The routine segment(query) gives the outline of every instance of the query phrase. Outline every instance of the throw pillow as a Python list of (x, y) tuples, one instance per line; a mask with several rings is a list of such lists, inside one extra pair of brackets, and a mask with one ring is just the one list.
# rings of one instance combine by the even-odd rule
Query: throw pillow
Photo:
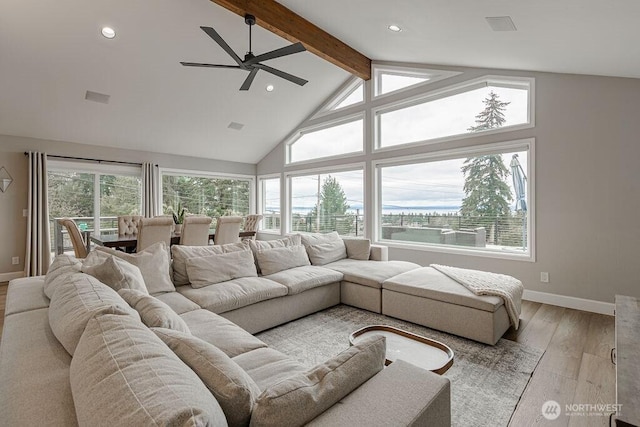
[(121, 289), (132, 289), (140, 291), (147, 295), (148, 293), (141, 271), (138, 267), (114, 256), (108, 256), (102, 263), (91, 266), (82, 266), (82, 271), (94, 277), (113, 289), (117, 291)]
[(222, 245), (206, 246), (196, 246), (174, 245), (170, 248), (173, 260), (173, 281), (175, 285), (184, 285), (189, 284), (189, 277), (187, 273), (186, 264), (186, 259), (240, 251), (248, 251), (249, 247), (247, 241)]
[(250, 240), (249, 243), (252, 251), (256, 260), (256, 266), (258, 274), (262, 274), (257, 258), (257, 252), (274, 248), (294, 246), (298, 246), (302, 244), (301, 237), (299, 234), (295, 234), (282, 239), (268, 240), (264, 240), (260, 241), (256, 240)]
[(344, 242), (337, 232), (330, 232), (332, 233), (321, 234), (317, 233), (313, 234), (307, 234), (301, 235), (302, 243), (304, 244), (310, 259), (312, 265), (325, 265), (329, 263), (337, 261), (341, 259), (347, 258), (346, 248)]
[(301, 244), (296, 246), (278, 247), (265, 250), (260, 250), (255, 253), (258, 264), (263, 275), (268, 275), (293, 268), (302, 266), (311, 265), (305, 249)]
[(50, 300), (57, 286), (57, 285), (67, 280), (71, 274), (81, 272), (81, 262), (72, 256), (62, 254), (56, 257), (50, 266), (44, 280), (44, 293)]
[(129, 289), (120, 289), (118, 293), (130, 306), (138, 312), (143, 323), (148, 327), (158, 327), (172, 329), (190, 334), (190, 330), (183, 319), (165, 303), (154, 297), (137, 290)]
[(157, 336), (187, 365), (194, 371), (211, 392), (220, 405), (230, 426), (248, 426), (254, 403), (260, 393), (260, 389), (250, 376), (235, 362), (223, 352), (213, 345), (194, 336), (170, 330), (158, 328), (152, 328)]
[(304, 425), (328, 409), (384, 368), (386, 345), (385, 336), (377, 335), (366, 339), (329, 360), (307, 371), (288, 378), (268, 388), (258, 397), (251, 418), (251, 427), (266, 426)]
[(123, 252), (100, 246), (95, 250), (112, 255), (113, 255), (138, 267), (141, 272), (148, 291), (151, 294), (176, 291), (170, 276), (170, 262), (169, 253), (165, 242), (158, 242), (146, 248), (142, 251), (134, 254), (128, 254)]
[(370, 260), (370, 255), (371, 241), (368, 239), (346, 238), (343, 241), (345, 245), (348, 257), (348, 258), (352, 259), (361, 260)]
[(198, 288), (242, 277), (257, 277), (257, 272), (255, 266), (253, 257), (250, 251), (240, 251), (238, 252), (231, 252), (218, 255), (212, 255), (204, 257), (190, 258), (186, 260), (187, 273), (190, 281), (193, 288)]

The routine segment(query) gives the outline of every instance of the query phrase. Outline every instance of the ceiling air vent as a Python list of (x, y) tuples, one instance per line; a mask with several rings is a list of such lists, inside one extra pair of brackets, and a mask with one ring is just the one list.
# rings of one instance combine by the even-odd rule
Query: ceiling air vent
[(244, 126), (244, 124), (239, 123), (235, 122), (231, 122), (228, 126), (228, 128), (240, 131)]
[(110, 95), (103, 94), (95, 92), (90, 91), (86, 91), (85, 98), (87, 100), (105, 104), (109, 104)]
[(494, 32), (495, 31), (518, 31), (510, 16), (501, 16), (497, 17), (484, 17)]

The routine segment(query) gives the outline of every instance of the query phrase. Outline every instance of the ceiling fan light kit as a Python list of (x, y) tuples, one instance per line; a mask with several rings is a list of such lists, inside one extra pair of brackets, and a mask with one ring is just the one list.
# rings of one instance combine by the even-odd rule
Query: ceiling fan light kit
[(250, 72), (240, 88), (241, 92), (249, 89), (258, 71), (262, 70), (301, 86), (305, 85), (308, 81), (296, 76), (263, 64), (260, 62), (305, 51), (306, 49), (300, 42), (256, 56), (252, 53), (252, 39), (251, 28), (256, 22), (255, 16), (248, 14), (245, 17), (245, 22), (249, 28), (249, 50), (245, 55), (243, 60), (237, 55), (217, 32), (212, 27), (200, 27), (203, 31), (219, 44), (222, 49), (230, 55), (237, 65), (210, 64), (203, 63), (181, 62), (183, 66), (214, 68), (235, 68)]

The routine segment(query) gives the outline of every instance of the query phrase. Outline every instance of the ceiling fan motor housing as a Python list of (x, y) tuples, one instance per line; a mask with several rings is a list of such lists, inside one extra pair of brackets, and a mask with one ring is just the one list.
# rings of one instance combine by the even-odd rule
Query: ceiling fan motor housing
[(246, 14), (245, 17), (245, 23), (250, 26), (254, 25), (256, 24), (256, 20), (255, 16), (250, 14)]

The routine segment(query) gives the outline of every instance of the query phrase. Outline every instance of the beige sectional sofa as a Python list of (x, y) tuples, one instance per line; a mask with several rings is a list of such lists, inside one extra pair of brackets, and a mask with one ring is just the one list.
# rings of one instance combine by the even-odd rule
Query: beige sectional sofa
[[(250, 335), (342, 302), (382, 311), (382, 283), (398, 274), (420, 267), (416, 264), (385, 261), (385, 249), (360, 242), (338, 241), (332, 236), (310, 236), (302, 242), (312, 264), (301, 256), (299, 236), (272, 242), (251, 242), (253, 272), (248, 263), (246, 244), (198, 249), (173, 246), (173, 265), (170, 269), (165, 247), (151, 247), (138, 255), (94, 250), (83, 264), (63, 255), (56, 259), (47, 276), (14, 280), (9, 285), (0, 354), (0, 410), (3, 424), (15, 426), (26, 425), (272, 425), (450, 425), (450, 385), (448, 379), (399, 361), (383, 369), (384, 341), (376, 338), (349, 349), (315, 368), (309, 369)], [(207, 284), (207, 274), (216, 279)]]

